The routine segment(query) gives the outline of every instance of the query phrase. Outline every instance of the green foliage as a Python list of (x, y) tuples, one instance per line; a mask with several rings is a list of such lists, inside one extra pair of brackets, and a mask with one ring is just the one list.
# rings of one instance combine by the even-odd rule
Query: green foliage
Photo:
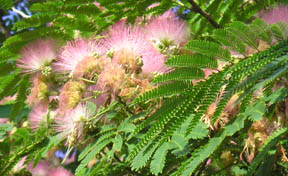
[(7, 132), (11, 131), (13, 126), (10, 124), (0, 124), (0, 139), (4, 138), (2, 137), (7, 134)]
[(270, 150), (278, 143), (281, 138), (281, 136), (288, 132), (286, 127), (275, 132), (268, 138), (263, 146), (259, 149), (259, 153), (258, 154), (249, 167), (248, 171), (248, 175), (253, 175), (251, 174), (258, 170), (257, 169), (257, 168), (261, 163), (266, 155), (268, 154), (269, 150)]
[(190, 41), (186, 46), (187, 49), (192, 50), (196, 52), (207, 56), (214, 57), (218, 59), (223, 59), (229, 61), (230, 61), (230, 52), (227, 50), (223, 48), (219, 45), (215, 43), (208, 41), (200, 41), (194, 40), (196, 41)]
[(167, 96), (172, 96), (179, 93), (184, 92), (184, 91), (194, 85), (191, 84), (193, 83), (187, 82), (183, 82), (177, 81), (179, 82), (175, 82), (161, 85), (160, 86), (156, 88), (146, 92), (139, 96), (135, 99), (135, 103), (139, 103), (141, 102), (148, 101), (148, 100), (162, 97)]
[(192, 55), (178, 55), (170, 58), (164, 63), (168, 66), (175, 67), (184, 67), (201, 68), (217, 68), (217, 64), (216, 60), (211, 57), (206, 56), (199, 54), (196, 54)]
[(176, 68), (176, 69), (172, 71), (162, 75), (157, 76), (154, 80), (154, 82), (159, 83), (174, 80), (180, 81), (181, 80), (190, 80), (204, 78), (204, 73), (201, 69), (195, 68)]
[(169, 147), (168, 143), (165, 143), (163, 144), (158, 148), (153, 157), (151, 163), (150, 168), (152, 173), (155, 175), (161, 174), (163, 169), (165, 165), (165, 161), (167, 153), (168, 153)]
[(9, 118), (11, 119), (9, 120), (18, 120), (14, 118), (21, 112), (21, 111), (24, 107), (25, 106), (26, 94), (27, 96), (26, 92), (30, 84), (27, 78), (28, 77), (24, 78), (20, 81), (20, 85), (17, 92), (17, 96), (16, 101), (12, 108), (11, 113)]

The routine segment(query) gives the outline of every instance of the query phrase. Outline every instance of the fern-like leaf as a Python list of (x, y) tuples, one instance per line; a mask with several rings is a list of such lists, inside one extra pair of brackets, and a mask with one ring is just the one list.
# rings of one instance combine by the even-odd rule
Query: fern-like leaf
[(176, 69), (168, 73), (157, 76), (154, 80), (154, 82), (158, 83), (163, 82), (174, 80), (187, 80), (200, 79), (205, 77), (204, 73), (201, 69), (195, 68), (176, 68)]
[(165, 64), (172, 67), (184, 67), (201, 68), (212, 68), (216, 69), (218, 67), (217, 62), (213, 57), (206, 56), (199, 54), (195, 54), (193, 55), (178, 55), (170, 58), (166, 60)]
[(186, 46), (186, 48), (195, 52), (212, 57), (217, 57), (215, 58), (223, 59), (229, 61), (231, 60), (231, 56), (229, 51), (226, 49), (225, 49), (216, 43), (208, 41), (192, 40), (191, 42), (190, 40)]
[(163, 169), (165, 165), (166, 156), (168, 152), (169, 148), (169, 147), (168, 143), (165, 143), (163, 144), (158, 148), (153, 157), (151, 162), (150, 167), (151, 172), (155, 175), (161, 174)]
[(178, 81), (180, 82), (176, 82), (160, 85), (159, 87), (155, 88), (150, 91), (145, 92), (135, 99), (134, 103), (138, 103), (146, 101), (153, 99), (162, 97), (167, 96), (171, 96), (175, 94), (178, 94), (184, 91), (188, 88), (190, 88), (194, 85), (192, 83), (188, 82), (182, 82)]

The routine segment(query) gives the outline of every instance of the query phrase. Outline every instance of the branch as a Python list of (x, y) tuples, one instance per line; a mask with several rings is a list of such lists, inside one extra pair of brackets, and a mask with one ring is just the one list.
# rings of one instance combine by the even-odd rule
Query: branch
[(192, 9), (190, 10), (192, 10), (197, 13), (198, 13), (207, 19), (210, 23), (210, 24), (216, 28), (221, 28), (221, 26), (215, 21), (214, 20), (211, 16), (200, 8), (194, 1), (195, 0), (188, 0), (188, 2), (192, 5)]
[(11, 36), (9, 29), (7, 28), (3, 19), (2, 18), (4, 14), (4, 12), (1, 8), (0, 10), (0, 28), (5, 37), (8, 38)]
[(29, 17), (31, 16), (27, 15), (21, 11), (17, 9), (14, 7), (12, 7), (12, 11), (13, 11), (19, 15), (24, 18), (31, 18)]

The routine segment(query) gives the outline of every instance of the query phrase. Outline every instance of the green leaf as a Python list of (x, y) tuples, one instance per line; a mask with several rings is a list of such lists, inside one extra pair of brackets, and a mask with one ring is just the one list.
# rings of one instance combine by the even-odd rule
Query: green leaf
[(0, 139), (2, 139), (7, 133), (8, 132), (12, 130), (13, 129), (13, 125), (11, 124), (5, 124), (7, 123), (3, 124), (0, 123)]
[(167, 96), (171, 97), (171, 96), (179, 94), (192, 87), (193, 85), (191, 82), (175, 81), (176, 82), (159, 85), (158, 87), (144, 93), (139, 96), (135, 99), (133, 103), (137, 103), (147, 101), (153, 99), (159, 98)]
[(278, 22), (276, 23), (271, 26), (272, 34), (276, 40), (281, 41), (287, 40), (288, 38), (288, 24), (284, 22)]
[(113, 142), (113, 149), (117, 151), (120, 151), (122, 147), (123, 143), (123, 139), (122, 139), (121, 135), (117, 134), (119, 135), (115, 135), (117, 136), (112, 140)]
[(136, 156), (132, 161), (131, 163), (131, 167), (132, 169), (137, 171), (145, 166), (149, 160), (153, 153), (157, 148), (159, 143), (158, 142), (155, 146), (155, 143), (151, 148), (150, 146), (151, 142), (143, 148)]
[(58, 134), (58, 135), (51, 137), (50, 137), (48, 145), (47, 145), (40, 150), (36, 155), (34, 158), (33, 162), (33, 166), (37, 166), (36, 165), (40, 160), (41, 159), (45, 157), (47, 152), (53, 147), (58, 145), (62, 140), (61, 139), (61, 134)]
[(260, 32), (261, 31), (256, 31), (252, 28), (248, 28), (250, 27), (242, 22), (237, 21), (235, 22), (234, 22), (230, 25), (229, 30), (231, 32), (236, 36), (238, 37), (240, 41), (242, 41), (248, 45), (249, 46), (255, 49), (258, 49), (258, 45), (259, 43), (258, 38), (259, 40), (258, 32)]
[(110, 138), (106, 139), (99, 143), (95, 143), (98, 145), (94, 145), (93, 148), (81, 162), (78, 166), (75, 172), (75, 175), (78, 176), (82, 176), (84, 172), (85, 174), (86, 167), (88, 164), (95, 156), (97, 154), (105, 147), (110, 143), (113, 141), (111, 140), (113, 139)]
[(176, 68), (176, 69), (172, 71), (165, 74), (160, 75), (156, 77), (153, 81), (157, 83), (169, 81), (174, 80), (182, 81), (189, 80), (189, 81), (191, 80), (204, 78), (205, 74), (204, 73), (201, 69), (197, 68)]
[(26, 95), (27, 97), (26, 92), (30, 85), (28, 78), (27, 77), (23, 79), (22, 79), (19, 86), (17, 93), (16, 103), (13, 105), (11, 113), (9, 119), (12, 120), (18, 120), (20, 119), (15, 119), (16, 116), (17, 118), (17, 116), (21, 111), (24, 107), (25, 105)]
[(206, 124), (204, 124), (201, 120), (191, 131), (187, 136), (188, 139), (202, 139), (208, 136), (209, 135), (209, 131)]
[(161, 174), (163, 169), (165, 165), (166, 156), (168, 152), (169, 148), (169, 144), (166, 142), (162, 144), (157, 150), (153, 156), (150, 166), (150, 168), (151, 172), (155, 175), (157, 175)]
[(240, 54), (245, 55), (246, 49), (245, 44), (240, 41), (239, 38), (236, 37), (235, 34), (232, 33), (228, 30), (222, 29), (218, 29), (214, 31), (214, 35), (212, 37), (220, 42), (224, 45), (230, 48), (235, 51), (239, 52)]
[(255, 104), (256, 105), (251, 106), (248, 108), (247, 109), (244, 113), (244, 115), (248, 116), (249, 120), (253, 121), (257, 121), (262, 119), (266, 109), (266, 105), (265, 102), (261, 101), (260, 101)]
[(89, 101), (87, 101), (86, 104), (86, 108), (89, 112), (93, 113), (96, 112), (97, 108), (96, 104)]
[(223, 59), (229, 61), (231, 60), (231, 56), (229, 51), (226, 49), (222, 48), (219, 44), (213, 42), (207, 41), (193, 40), (189, 42), (188, 43), (186, 46), (187, 49), (191, 50), (200, 54), (207, 55), (205, 56), (215, 57), (221, 59)]
[(185, 138), (184, 134), (174, 134), (168, 144), (169, 144), (170, 149), (171, 149), (173, 154), (179, 156), (186, 154), (186, 153), (190, 151), (189, 150), (188, 140), (186, 139)]
[(14, 6), (13, 2), (14, 4), (13, 0), (0, 0), (0, 8), (5, 10), (6, 11), (7, 11)]
[(119, 133), (121, 131), (128, 133), (129, 133), (133, 132), (136, 127), (134, 124), (130, 123), (122, 123), (118, 128)]
[(11, 112), (12, 105), (10, 104), (6, 104), (8, 105), (0, 105), (0, 118), (8, 118)]
[(218, 66), (217, 62), (213, 57), (207, 56), (200, 54), (194, 54), (192, 55), (177, 55), (166, 60), (165, 65), (175, 67), (185, 67), (202, 68), (217, 68)]

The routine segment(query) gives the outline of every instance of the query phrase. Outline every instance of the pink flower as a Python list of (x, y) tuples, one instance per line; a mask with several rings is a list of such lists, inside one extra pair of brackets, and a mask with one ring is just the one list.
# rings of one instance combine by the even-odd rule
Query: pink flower
[(270, 24), (273, 24), (277, 22), (286, 22), (288, 25), (288, 6), (278, 6), (273, 8), (268, 11), (261, 11), (259, 15), (264, 21)]
[(88, 100), (95, 104), (99, 106), (103, 106), (107, 100), (108, 98), (108, 97), (107, 93), (103, 93), (103, 90), (100, 88), (99, 83), (94, 85), (93, 85), (89, 87), (88, 87), (87, 91), (88, 90), (85, 94), (84, 98), (87, 98), (93, 96), (91, 95), (95, 95), (95, 98), (92, 98)]
[(43, 103), (41, 104), (33, 107), (33, 108), (28, 117), (28, 119), (30, 126), (34, 131), (42, 124), (43, 124), (47, 123), (48, 109), (48, 105)]
[(168, 11), (162, 15), (151, 19), (151, 20), (146, 28), (146, 32), (148, 40), (159, 50), (163, 53), (171, 52), (175, 52), (173, 50), (177, 49), (177, 47), (181, 46), (186, 43), (189, 38), (189, 34), (190, 32), (188, 27), (184, 21), (178, 18), (174, 12), (172, 11)]
[(57, 58), (57, 46), (56, 42), (50, 39), (46, 39), (42, 40), (38, 39), (38, 40), (34, 41), (26, 46), (21, 50), (21, 58), (17, 61), (17, 65), (18, 67), (23, 69), (23, 72), (32, 73), (30, 72), (35, 72), (40, 70), (48, 72), (52, 70), (48, 68), (52, 61)]
[(125, 74), (125, 70), (115, 63), (114, 63), (107, 65), (103, 71), (99, 76), (97, 83), (97, 85), (100, 89), (102, 91), (112, 93), (116, 93), (116, 95), (119, 91), (124, 85), (127, 78), (127, 75)]
[(27, 97), (27, 101), (30, 106), (33, 106), (35, 104), (39, 104), (37, 103), (48, 101), (49, 92), (48, 87), (48, 86), (45, 82), (43, 77), (42, 74), (37, 74), (33, 77), (32, 78), (32, 83), (33, 87), (32, 87), (30, 95)]
[(143, 29), (138, 27), (133, 27), (126, 25), (124, 20), (123, 20), (113, 25), (109, 33), (109, 38), (106, 38), (105, 45), (108, 50), (107, 55), (113, 58), (113, 62), (120, 64), (126, 71), (131, 72), (138, 72), (142, 69), (143, 73), (150, 73), (156, 71), (161, 71), (163, 68), (164, 59), (153, 47), (146, 39)]
[(83, 136), (84, 136), (85, 129), (85, 125), (86, 121), (90, 118), (91, 114), (90, 113), (83, 104), (78, 104), (78, 105), (75, 109), (68, 111), (67, 110), (64, 114), (63, 112), (59, 112), (58, 116), (55, 119), (55, 123), (54, 128), (57, 133), (60, 133), (63, 139), (66, 139), (66, 146), (70, 146), (76, 143)]
[(62, 167), (56, 167), (58, 168), (54, 168), (50, 169), (48, 175), (51, 176), (73, 176), (73, 174), (69, 171), (65, 169)]
[(0, 124), (6, 124), (4, 123), (8, 122), (9, 119), (7, 118), (0, 118)]
[(82, 98), (82, 94), (85, 88), (85, 86), (82, 82), (74, 81), (68, 81), (63, 87), (59, 96), (59, 109), (62, 110), (72, 109), (75, 108), (81, 99)]
[(31, 172), (33, 176), (48, 176), (48, 171), (49, 173), (50, 166), (48, 162), (44, 160), (41, 160), (33, 169), (33, 162), (30, 162), (30, 163), (27, 169)]
[[(77, 77), (83, 76), (86, 73), (92, 71), (98, 66), (97, 63), (97, 59), (103, 54), (103, 50), (101, 46), (101, 43), (91, 40), (81, 39), (76, 39), (76, 40), (69, 42), (63, 47), (60, 49), (60, 53), (57, 61), (54, 65), (55, 71), (65, 73), (69, 73)], [(97, 71), (101, 73), (101, 70)], [(101, 60), (102, 64), (103, 60)]]

